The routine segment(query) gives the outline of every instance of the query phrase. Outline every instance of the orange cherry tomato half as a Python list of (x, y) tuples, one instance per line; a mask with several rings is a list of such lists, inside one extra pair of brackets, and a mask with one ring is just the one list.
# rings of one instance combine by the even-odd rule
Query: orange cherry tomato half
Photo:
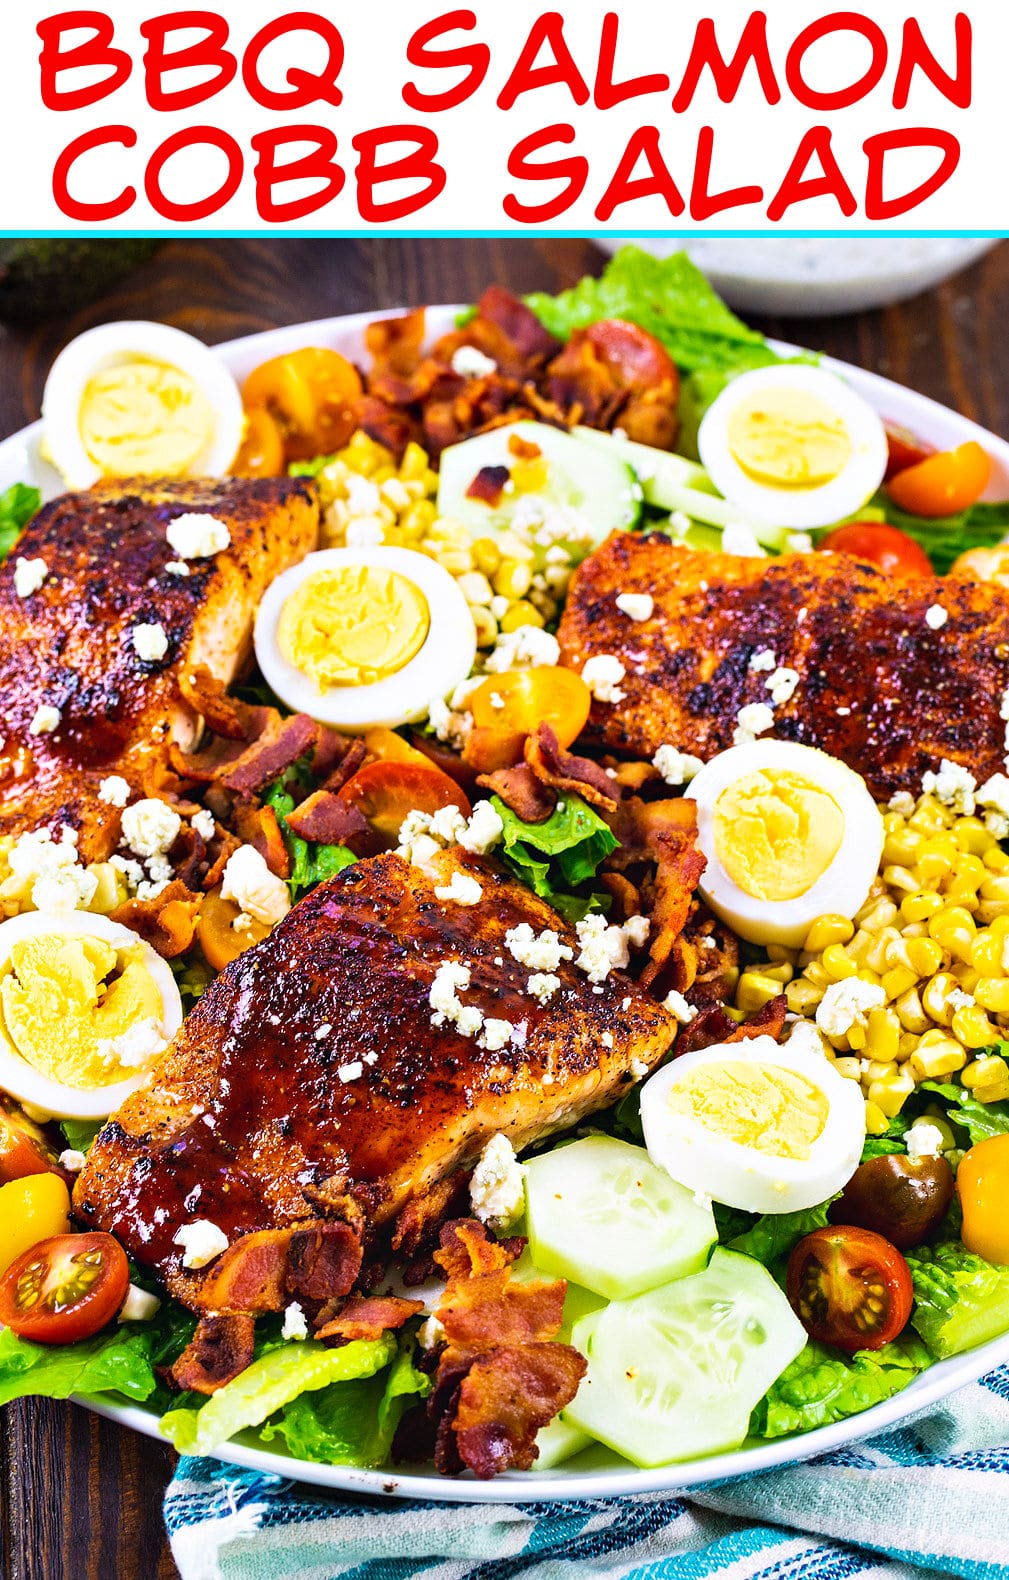
[(932, 577), (935, 573), (925, 550), (912, 538), (898, 529), (885, 523), (869, 522), (851, 522), (828, 533), (819, 542), (818, 549), (847, 554), (863, 562), (875, 565), (888, 575), (901, 575), (907, 577)]
[(637, 325), (622, 319), (605, 319), (589, 325), (585, 332), (587, 338), (613, 373), (618, 376), (625, 387), (646, 387), (666, 381), (678, 382), (677, 370), (664, 346), (652, 335)]
[(41, 1241), (12, 1262), (0, 1281), (0, 1322), (22, 1338), (45, 1344), (67, 1343), (91, 1336), (112, 1319), (123, 1304), (129, 1288), (129, 1270), (126, 1255), (116, 1240), (105, 1232), (61, 1235)]
[(786, 1279), (786, 1295), (804, 1328), (813, 1338), (851, 1353), (865, 1349), (880, 1349), (905, 1328), (912, 1310), (913, 1290), (911, 1274), (906, 1260), (894, 1246), (874, 1231), (845, 1225), (815, 1230), (799, 1241), (789, 1257)]
[(238, 906), (231, 901), (223, 899), (219, 886), (204, 896), (196, 924), (196, 938), (207, 962), (213, 970), (221, 972), (237, 957), (269, 935), (270, 927), (253, 919), (249, 928), (238, 930), (233, 925), (241, 913)]
[(908, 429), (900, 425), (885, 423), (885, 430), (888, 447), (888, 458), (885, 476), (887, 482), (900, 472), (918, 464), (936, 453), (935, 447), (920, 439)]
[(367, 752), (381, 761), (411, 763), (425, 767), (429, 764), (428, 758), (395, 731), (385, 726), (376, 726), (367, 730), (363, 736)]
[(568, 748), (584, 729), (591, 707), (591, 694), (585, 681), (574, 671), (556, 666), (541, 667), (516, 670), (489, 677), (471, 695), (467, 704), (473, 716), (475, 728), (492, 731), (501, 736), (527, 736), (541, 723), (547, 723), (553, 729), (562, 748)]
[(963, 1213), (962, 1240), (968, 1250), (993, 1263), (1009, 1265), (1009, 1134), (989, 1137), (972, 1146), (964, 1156), (957, 1171), (956, 1187)]
[(285, 469), (285, 453), (284, 438), (273, 416), (263, 407), (255, 407), (245, 411), (246, 425), (244, 438), (231, 470), (235, 476), (257, 477), (282, 475)]
[(887, 490), (893, 502), (906, 512), (928, 518), (937, 518), (952, 515), (966, 509), (978, 500), (987, 486), (991, 473), (991, 458), (977, 442), (970, 441), (952, 450), (938, 453), (898, 473), (887, 485)]
[(383, 761), (364, 765), (338, 792), (339, 799), (357, 807), (373, 828), (391, 843), (397, 843), (400, 828), (410, 811), (416, 810), (430, 814), (454, 804), (466, 818), (471, 814), (471, 804), (458, 784), (431, 764), (422, 765), (408, 762)]
[(991, 582), (1009, 588), (1009, 546), (997, 546), (991, 549), (977, 548), (966, 551), (958, 557), (950, 568), (949, 575), (985, 582)]
[(270, 414), (282, 434), (287, 460), (297, 460), (330, 453), (346, 443), (357, 425), (358, 405), (362, 395), (361, 379), (352, 363), (332, 349), (309, 347), (270, 360), (254, 370), (243, 387), (243, 400), (247, 408), (263, 408)]
[(50, 1143), (44, 1131), (11, 1103), (0, 1096), (0, 1184), (47, 1172), (60, 1172), (55, 1149)]

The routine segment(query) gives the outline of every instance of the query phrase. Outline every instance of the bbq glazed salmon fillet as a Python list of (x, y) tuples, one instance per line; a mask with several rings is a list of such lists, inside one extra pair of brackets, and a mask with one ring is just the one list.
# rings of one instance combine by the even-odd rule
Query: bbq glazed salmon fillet
[[(301, 479), (227, 479), (112, 482), (52, 500), (35, 515), (0, 573), (0, 836), (43, 825), (76, 829), (83, 860), (104, 859), (117, 834), (97, 791), (104, 776), (122, 775), (136, 794), (172, 741), (187, 752), (196, 742), (202, 722), (181, 688), (196, 668), (226, 687), (250, 657), (254, 614), (267, 586), (284, 568), (300, 560), (317, 544), (319, 511), (314, 487)], [(230, 545), (219, 554), (183, 563), (167, 539), (166, 528), (184, 512), (211, 516), (228, 526)], [(145, 661), (133, 644), (135, 626), (160, 624), (169, 642), (163, 658)], [(47, 575), (39, 588), (19, 597), (15, 582), (17, 560), (41, 560)], [(39, 708), (57, 710), (55, 729), (32, 732)]]
[[(1003, 701), (1009, 682), (1009, 593), (997, 586), (954, 577), (913, 579), (887, 575), (848, 556), (826, 553), (796, 554), (770, 559), (697, 552), (675, 544), (662, 534), (617, 533), (583, 562), (573, 577), (558, 634), (563, 665), (579, 671), (592, 656), (612, 653), (625, 667), (620, 701), (595, 701), (584, 738), (598, 748), (649, 759), (665, 743), (707, 760), (731, 745), (740, 709), (756, 702), (774, 706), (774, 724), (765, 736), (820, 747), (861, 774), (878, 800), (899, 791), (920, 792), (923, 774), (946, 759), (963, 766), (981, 783), (1005, 769), (1006, 735)], [(650, 618), (633, 621), (615, 605), (621, 593), (648, 593), (655, 601)], [(775, 705), (766, 682), (778, 667), (795, 671), (799, 679), (791, 699)]]
[[(107, 1123), (92, 1148), (74, 1191), (75, 1210), (86, 1222), (113, 1232), (137, 1261), (159, 1272), (175, 1295), (199, 1309), (203, 1275), (185, 1272), (175, 1234), (193, 1220), (210, 1220), (235, 1244), (256, 1231), (284, 1229), (321, 1218), (358, 1218), (366, 1243), (388, 1231), (407, 1204), (421, 1202), (445, 1180), (475, 1164), (490, 1137), (503, 1131), (518, 1149), (609, 1104), (661, 1058), (673, 1042), (677, 1022), (622, 971), (594, 985), (569, 957), (552, 968), (560, 984), (545, 1000), (530, 989), (531, 968), (518, 960), (504, 940), (510, 929), (527, 922), (535, 935), (554, 928), (574, 958), (579, 941), (547, 904), (482, 859), (450, 849), (423, 870), (393, 853), (359, 861), (303, 899), (265, 941), (239, 957), (204, 993), (149, 1080)], [(457, 1000), (514, 1029), (501, 1047), (460, 1031), (432, 990), (438, 970), (451, 962), (466, 967), (470, 980), (457, 988)], [(458, 870), (476, 878), (483, 892), (476, 905), (459, 905), (435, 895)]]

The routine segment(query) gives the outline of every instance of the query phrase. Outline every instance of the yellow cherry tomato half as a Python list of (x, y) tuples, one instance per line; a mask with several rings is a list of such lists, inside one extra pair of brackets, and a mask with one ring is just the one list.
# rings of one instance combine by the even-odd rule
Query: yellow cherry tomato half
[(241, 914), (237, 905), (222, 898), (219, 886), (205, 895), (196, 926), (197, 939), (208, 964), (218, 973), (240, 955), (269, 935), (270, 927), (252, 919), (250, 927), (235, 929), (234, 924)]
[(991, 473), (991, 458), (978, 442), (970, 441), (954, 449), (938, 453), (898, 473), (886, 485), (890, 498), (903, 510), (925, 518), (937, 518), (952, 515), (966, 509), (978, 500), (987, 486)]
[(264, 407), (256, 407), (245, 411), (246, 429), (240, 449), (232, 467), (233, 475), (249, 477), (275, 476), (283, 474), (285, 467), (285, 449), (283, 436), (275, 419)]
[(950, 576), (964, 577), (977, 581), (994, 583), (1009, 588), (1009, 546), (997, 546), (989, 549), (977, 548), (966, 551), (955, 560), (949, 571)]
[(476, 728), (509, 737), (530, 735), (540, 723), (547, 723), (553, 729), (562, 748), (568, 748), (581, 733), (588, 719), (592, 698), (587, 684), (573, 671), (554, 665), (512, 671), (489, 677), (472, 694), (468, 701)]
[(1000, 1134), (981, 1141), (967, 1151), (957, 1171), (956, 1187), (963, 1213), (962, 1239), (968, 1250), (993, 1263), (1009, 1264), (1009, 1138), (1009, 1134)]
[(267, 361), (252, 372), (243, 387), (243, 401), (247, 408), (264, 408), (275, 421), (283, 437), (287, 460), (299, 460), (333, 452), (347, 442), (357, 425), (358, 405), (363, 392), (360, 377), (352, 363), (332, 349), (309, 347)]
[(0, 1186), (0, 1274), (20, 1256), (42, 1240), (67, 1232), (69, 1226), (70, 1196), (65, 1180), (57, 1173), (39, 1173)]

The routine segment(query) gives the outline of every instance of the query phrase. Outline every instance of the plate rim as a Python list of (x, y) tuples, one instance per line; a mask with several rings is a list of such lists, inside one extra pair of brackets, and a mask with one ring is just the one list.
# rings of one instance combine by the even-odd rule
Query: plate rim
[[(807, 1433), (694, 1461), (646, 1470), (637, 1467), (513, 1472), (484, 1483), (468, 1476), (447, 1479), (432, 1471), (412, 1472), (311, 1463), (241, 1441), (223, 1445), (211, 1456), (226, 1464), (333, 1491), (450, 1503), (521, 1504), (669, 1493), (798, 1464), (913, 1420), (956, 1390), (1009, 1363), (1009, 1332), (983, 1346), (932, 1365), (901, 1392), (857, 1415)], [(824, 354), (822, 363), (848, 380), (884, 417), (905, 423), (945, 446), (975, 438), (984, 443), (995, 463), (988, 493), (991, 498), (1009, 497), (1009, 442), (928, 396), (854, 364)], [(375, 318), (396, 316), (405, 309), (389, 307), (283, 325), (222, 342), (213, 347), (240, 380), (259, 361), (306, 343), (306, 337), (343, 348), (359, 343), (350, 353), (363, 358), (362, 332)], [(42, 425), (39, 420), (0, 440), (0, 489), (29, 469), (61, 491), (56, 475), (39, 459), (38, 448)], [(157, 1415), (140, 1405), (74, 1395), (70, 1401), (101, 1417), (164, 1443)], [(452, 326), (459, 304), (439, 304), (426, 308), (428, 333), (436, 336)], [(791, 343), (771, 340), (772, 348), (788, 356), (802, 350)]]

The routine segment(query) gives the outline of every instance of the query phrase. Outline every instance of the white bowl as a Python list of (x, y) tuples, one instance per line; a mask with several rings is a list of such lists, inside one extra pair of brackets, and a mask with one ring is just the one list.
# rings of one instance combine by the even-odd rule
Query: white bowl
[(626, 237), (598, 239), (598, 245), (611, 254), (628, 242), (661, 257), (684, 249), (729, 304), (737, 310), (796, 317), (827, 316), (889, 305), (927, 290), (976, 261), (998, 243), (992, 239), (919, 237), (733, 238), (681, 236), (658, 239)]

